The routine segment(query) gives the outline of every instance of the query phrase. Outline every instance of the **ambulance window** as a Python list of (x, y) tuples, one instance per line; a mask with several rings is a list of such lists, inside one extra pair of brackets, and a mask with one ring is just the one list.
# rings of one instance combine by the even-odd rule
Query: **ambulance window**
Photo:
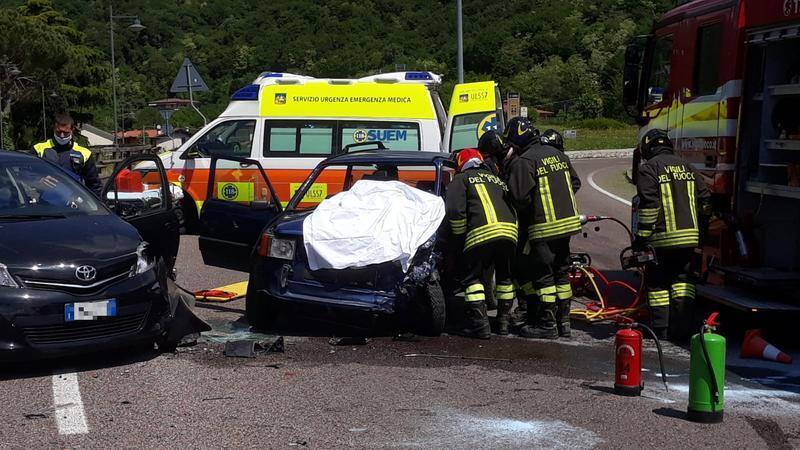
[(668, 88), (671, 69), (671, 61), (673, 45), (673, 40), (671, 36), (667, 36), (658, 39), (655, 43), (655, 49), (654, 47), (650, 75), (650, 81), (648, 86), (647, 99), (648, 106), (653, 105), (660, 104)]
[(454, 118), (452, 129), (451, 143), (450, 150), (454, 151), (466, 148), (473, 148), (477, 147), (479, 136), (489, 129), (496, 129), (496, 114), (492, 112), (480, 112), (469, 114), (461, 115)]
[(229, 121), (218, 124), (201, 137), (188, 151), (188, 156), (200, 157), (209, 156), (213, 153), (227, 156), (250, 157), (251, 154), (255, 124), (255, 120), (239, 120), (235, 121)]
[(721, 38), (722, 32), (722, 24), (717, 23), (709, 26), (703, 27), (698, 30), (695, 64), (694, 85), (694, 96), (710, 95), (715, 93), (719, 84), (720, 58), (721, 48), (722, 42)]
[(333, 147), (335, 122), (281, 121), (266, 121), (264, 156), (274, 156), (331, 155)]
[(341, 147), (343, 148), (350, 144), (379, 141), (382, 142), (387, 149), (402, 151), (416, 151), (420, 150), (420, 139), (419, 126), (414, 123), (390, 122), (344, 122), (340, 124), (341, 134)]

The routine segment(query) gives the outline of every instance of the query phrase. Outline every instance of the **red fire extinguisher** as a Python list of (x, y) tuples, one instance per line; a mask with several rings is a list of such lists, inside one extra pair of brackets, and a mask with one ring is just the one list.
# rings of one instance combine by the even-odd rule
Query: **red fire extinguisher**
[(643, 334), (640, 329), (647, 331), (653, 338), (657, 346), (662, 380), (666, 389), (668, 390), (666, 375), (663, 363), (662, 349), (659, 341), (651, 329), (628, 318), (620, 317), (616, 320), (621, 327), (617, 332), (615, 338), (615, 382), (614, 389), (616, 394), (626, 396), (639, 396), (643, 388), (642, 374), (642, 362)]
[(615, 358), (616, 362), (615, 381), (614, 389), (616, 394), (627, 396), (639, 396), (643, 387), (641, 376), (642, 361), (641, 358), (643, 336), (641, 332), (631, 327), (625, 327), (617, 331), (615, 339)]

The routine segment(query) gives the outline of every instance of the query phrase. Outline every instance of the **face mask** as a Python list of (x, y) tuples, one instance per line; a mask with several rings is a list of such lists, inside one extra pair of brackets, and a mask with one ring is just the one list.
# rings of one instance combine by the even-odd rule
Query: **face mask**
[(64, 137), (61, 137), (57, 135), (54, 135), (55, 142), (59, 145), (63, 146), (67, 145), (71, 142), (72, 138), (71, 134)]

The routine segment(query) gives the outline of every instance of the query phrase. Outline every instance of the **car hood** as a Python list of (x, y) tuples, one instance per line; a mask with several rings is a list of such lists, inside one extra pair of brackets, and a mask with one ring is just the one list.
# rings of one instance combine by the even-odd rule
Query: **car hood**
[(15, 222), (0, 222), (0, 263), (10, 267), (31, 267), (35, 265), (49, 266), (71, 262), (107, 260), (123, 255), (133, 253), (142, 240), (135, 228), (115, 215), (76, 216), (60, 219), (53, 219)]
[(303, 211), (301, 212), (286, 212), (275, 221), (271, 231), (276, 235), (303, 236), (303, 223), (306, 217), (307, 217), (314, 211)]

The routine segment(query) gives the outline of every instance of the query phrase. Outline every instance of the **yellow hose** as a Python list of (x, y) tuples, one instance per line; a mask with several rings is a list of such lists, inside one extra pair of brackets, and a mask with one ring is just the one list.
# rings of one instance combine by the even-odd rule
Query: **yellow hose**
[(573, 309), (569, 312), (571, 316), (576, 316), (585, 320), (592, 321), (599, 317), (603, 320), (606, 316), (621, 315), (629, 314), (637, 310), (636, 308), (615, 309), (612, 311), (606, 311), (606, 307), (605, 300), (592, 274), (588, 272), (584, 267), (578, 267), (589, 279), (597, 295), (601, 305), (601, 308), (597, 311), (591, 311), (587, 309)]

